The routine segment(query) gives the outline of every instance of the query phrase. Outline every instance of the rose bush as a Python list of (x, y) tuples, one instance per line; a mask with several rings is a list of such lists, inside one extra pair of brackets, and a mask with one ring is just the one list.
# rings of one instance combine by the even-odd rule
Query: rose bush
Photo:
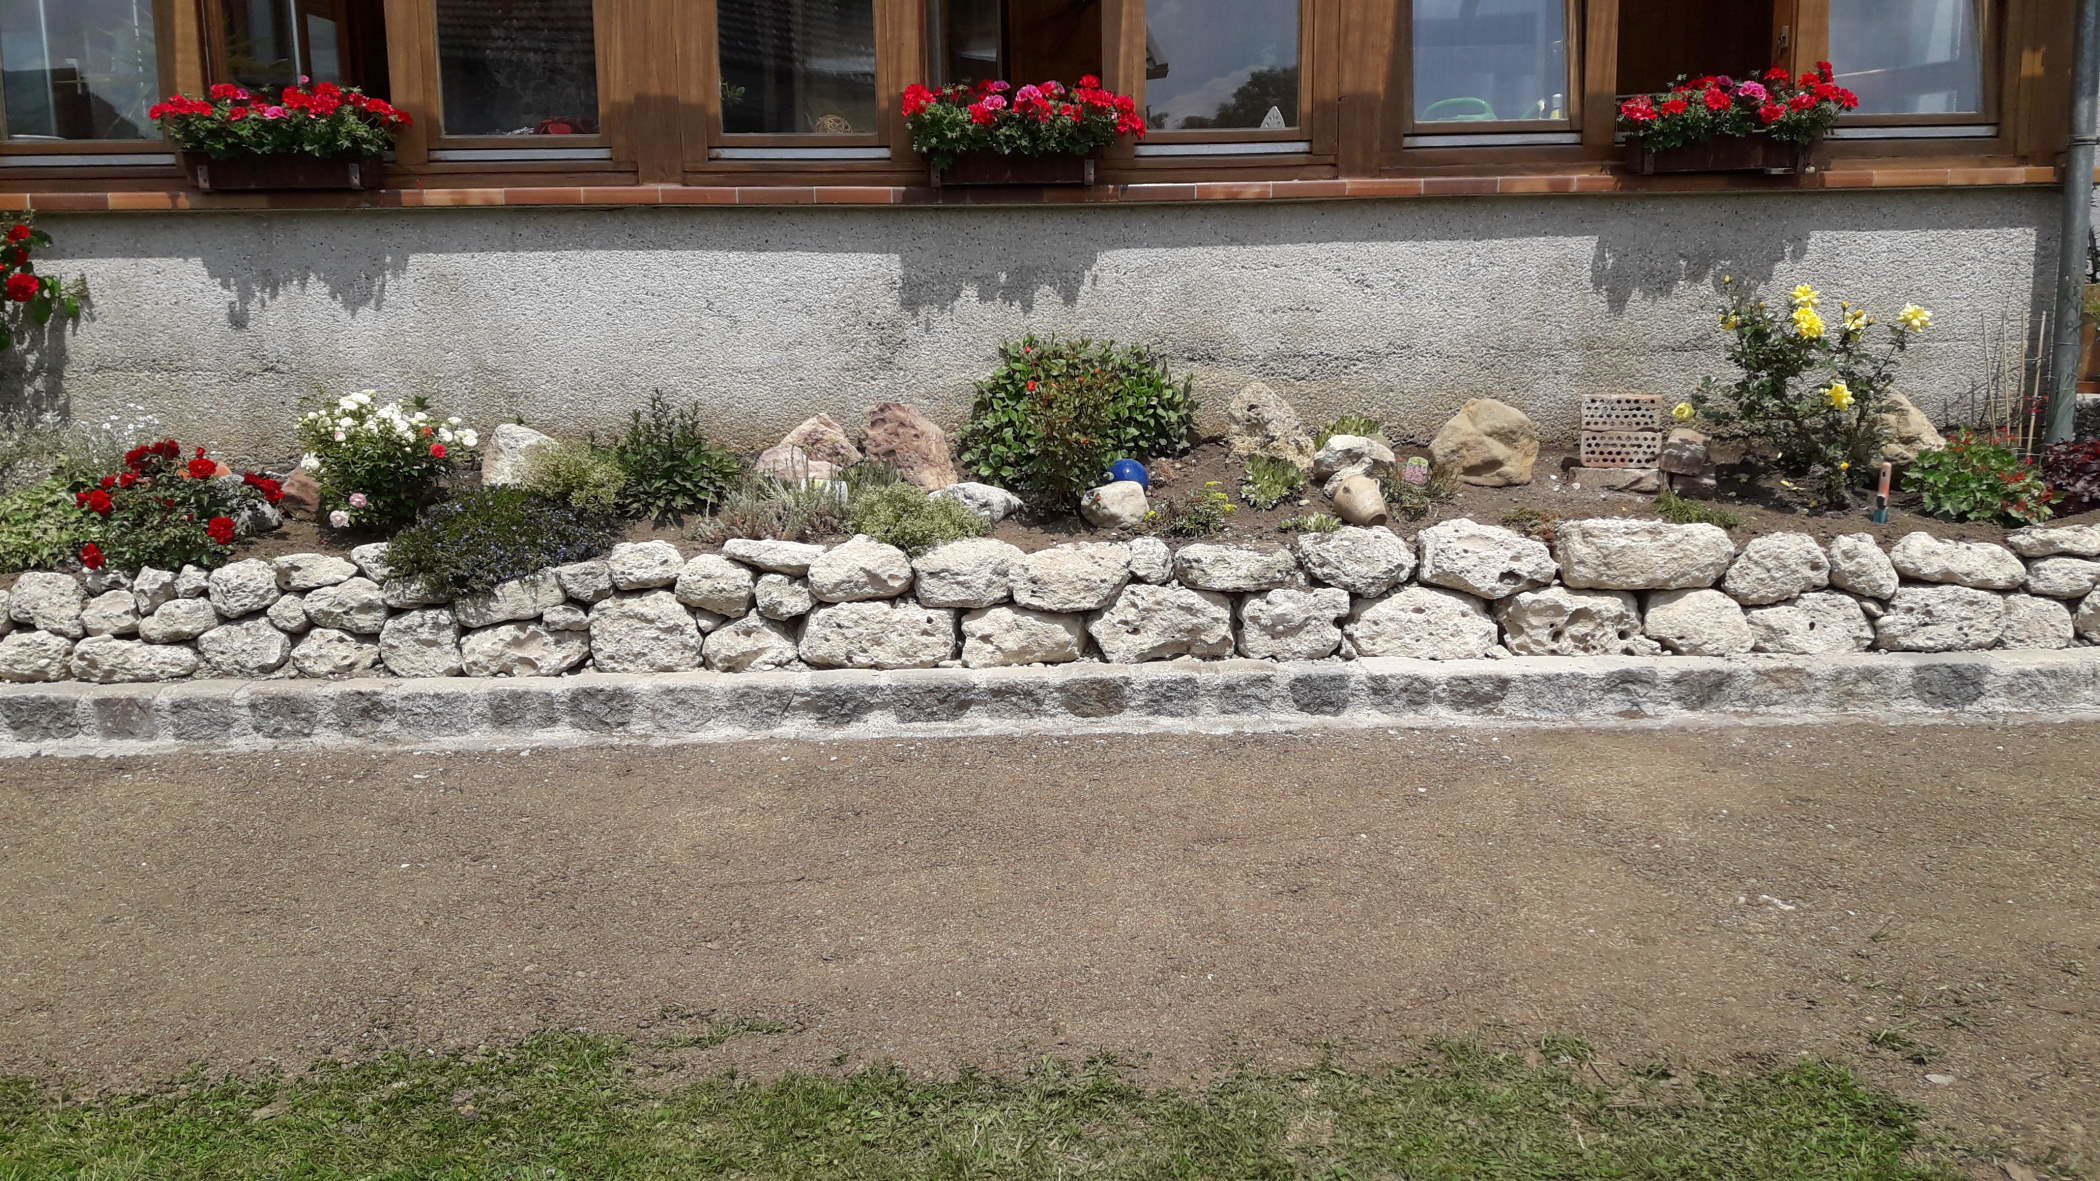
[(57, 278), (37, 274), (33, 260), (34, 252), (52, 244), (50, 236), (26, 220), (8, 227), (0, 246), (0, 290), (4, 290), (5, 301), (0, 303), (0, 352), (10, 348), (26, 322), (40, 327), (56, 316), (68, 320), (78, 319), (81, 308), (80, 298)]
[(1053, 80), (1016, 87), (1004, 80), (952, 85), (936, 89), (915, 83), (906, 88), (901, 105), (915, 150), (945, 169), (960, 153), (986, 151), (1018, 156), (1089, 155), (1128, 135), (1143, 139), (1146, 127), (1133, 98), (1101, 88), (1099, 77), (1087, 74), (1072, 88)]
[(203, 153), (214, 158), (296, 154), (330, 158), (380, 155), (391, 148), (395, 133), (411, 125), (411, 116), (382, 99), (328, 81), (309, 86), (287, 86), (274, 95), (258, 94), (228, 82), (211, 86), (208, 100), (177, 94), (149, 109), (167, 139), (179, 149)]
[(1786, 67), (1774, 65), (1758, 79), (1738, 80), (1725, 75), (1681, 79), (1667, 92), (1637, 95), (1622, 101), (1618, 109), (1618, 125), (1647, 147), (1659, 150), (1683, 146), (1723, 136), (1739, 137), (1761, 132), (1776, 140), (1808, 144), (1824, 135), (1843, 111), (1857, 107), (1859, 98), (1851, 91), (1835, 84), (1832, 64), (1818, 61), (1816, 72), (1794, 77)]
[(368, 390), (344, 396), (331, 407), (309, 412), (298, 421), (298, 434), (307, 453), (300, 465), (313, 473), (320, 489), (320, 507), (331, 526), (389, 528), (405, 525), (437, 497), (442, 482), (478, 445), (478, 434), (455, 417), (438, 420), (423, 397), (378, 405), (375, 392)]
[(284, 496), (278, 480), (250, 472), (237, 478), (198, 446), (185, 460), (182, 445), (172, 438), (127, 451), (121, 469), (74, 493), (75, 509), (86, 516), (77, 557), (83, 567), (96, 570), (107, 563), (128, 571), (148, 565), (175, 571), (188, 563), (209, 569), (225, 562), (239, 533), (239, 520), (249, 515), (258, 501), (274, 504)]

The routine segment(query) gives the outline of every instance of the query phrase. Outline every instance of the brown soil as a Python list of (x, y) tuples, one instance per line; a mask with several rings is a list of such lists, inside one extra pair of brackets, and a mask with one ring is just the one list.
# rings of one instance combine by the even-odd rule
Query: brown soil
[(1591, 1040), (1613, 1073), (1650, 1061), (1726, 1071), (1829, 1055), (1928, 1108), (1935, 1133), (2037, 1161), (2051, 1151), (2100, 1155), (2100, 897), (2093, 880), (2100, 723), (1895, 727), (1852, 722), (1820, 726), (1380, 731), (1294, 735), (967, 739), (445, 753), (285, 753), (0, 763), (0, 895), (10, 902), (0, 961), (0, 1068), (102, 1087), (150, 1083), (188, 1064), (301, 1063), (394, 1045), (468, 1046), (556, 1025), (660, 1038), (668, 1012), (779, 1021), (791, 1032), (656, 1056), (694, 1071), (818, 1069), (890, 1060), (927, 1072), (1107, 1049), (1136, 1057), (1149, 1080), (1188, 1081), (1240, 1063), (1301, 1064), (1332, 1048), (1359, 1065), (1402, 1058), (1426, 1036), (1481, 1031), (1513, 1039), (1566, 1030)]

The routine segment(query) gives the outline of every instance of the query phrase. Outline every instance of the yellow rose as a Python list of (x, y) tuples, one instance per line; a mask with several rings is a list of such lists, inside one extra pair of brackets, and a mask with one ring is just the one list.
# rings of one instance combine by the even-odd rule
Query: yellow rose
[(1911, 332), (1921, 333), (1931, 325), (1932, 313), (1916, 304), (1908, 304), (1897, 314), (1897, 319), (1904, 329)]
[(1687, 401), (1678, 403), (1672, 408), (1671, 415), (1677, 421), (1688, 421), (1695, 416), (1696, 411), (1692, 404)]
[(1792, 316), (1797, 333), (1801, 338), (1811, 340), (1820, 339), (1825, 335), (1826, 327), (1824, 321), (1812, 306), (1803, 305), (1796, 308)]
[(1790, 293), (1790, 298), (1797, 307), (1804, 307), (1813, 308), (1820, 305), (1820, 293), (1809, 284), (1804, 283), (1794, 288)]
[(1863, 329), (1870, 322), (1867, 314), (1861, 310), (1852, 310), (1846, 312), (1843, 323), (1846, 330), (1855, 332)]
[(1833, 409), (1840, 410), (1848, 409), (1852, 405), (1854, 400), (1853, 395), (1844, 381), (1836, 381), (1822, 391)]

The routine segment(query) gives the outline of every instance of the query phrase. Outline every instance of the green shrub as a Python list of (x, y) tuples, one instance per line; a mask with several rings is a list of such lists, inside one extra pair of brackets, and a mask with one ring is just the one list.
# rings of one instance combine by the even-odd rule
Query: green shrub
[(1922, 452), (1907, 468), (1903, 481), (1904, 489), (1919, 492), (1925, 513), (1945, 519), (1968, 522), (2002, 522), (2026, 525), (2043, 522), (2054, 516), (2051, 505), (2058, 495), (2050, 490), (2033, 465), (2011, 447), (2009, 431), (1983, 436), (1965, 428), (1955, 433), (1942, 448)]
[(1267, 510), (1298, 494), (1307, 482), (1307, 474), (1290, 461), (1275, 456), (1255, 455), (1247, 458), (1244, 479), (1240, 490), (1242, 499), (1250, 506), (1258, 510)]
[(1344, 415), (1335, 419), (1315, 434), (1315, 447), (1324, 447), (1328, 440), (1335, 435), (1350, 435), (1368, 438), (1382, 442), (1386, 441), (1383, 423), (1377, 419), (1361, 415)]
[(734, 538), (816, 541), (842, 536), (847, 532), (852, 504), (872, 491), (895, 484), (900, 478), (892, 466), (866, 461), (843, 470), (837, 483), (776, 480), (754, 474), (744, 476), (710, 515), (696, 521), (692, 530), (696, 539), (709, 543)]
[(1741, 528), (1742, 520), (1736, 513), (1709, 502), (1683, 498), (1668, 488), (1655, 497), (1652, 507), (1658, 518), (1676, 524), (1711, 524), (1726, 530)]
[(901, 549), (914, 557), (941, 544), (964, 538), (983, 536), (989, 529), (986, 522), (953, 499), (930, 497), (924, 490), (907, 483), (894, 483), (861, 494), (850, 503), (850, 523), (852, 530)]
[(1163, 498), (1145, 516), (1137, 531), (1154, 536), (1184, 538), (1209, 538), (1222, 533), (1237, 508), (1216, 481), (1209, 481), (1200, 489), (1181, 499)]
[(320, 509), (334, 527), (389, 528), (404, 525), (440, 496), (442, 485), (478, 445), (478, 437), (455, 418), (441, 419), (421, 395), (404, 402), (377, 403), (375, 390), (348, 394), (331, 405), (301, 416), (296, 432), (307, 453), (301, 464), (311, 470), (320, 487)]
[(627, 480), (621, 496), (621, 509), (629, 516), (667, 521), (706, 511), (721, 503), (736, 484), (741, 466), (734, 455), (708, 440), (697, 405), (674, 409), (660, 392), (652, 394), (647, 411), (634, 411), (627, 432), (611, 449)]
[(1343, 528), (1343, 522), (1332, 514), (1316, 513), (1286, 519), (1278, 523), (1277, 528), (1279, 532), (1292, 534), (1309, 533), (1331, 533)]
[(93, 518), (76, 504), (74, 491), (65, 479), (54, 477), (16, 490), (0, 498), (0, 571), (49, 570), (77, 556), (82, 546), (92, 537)]
[(611, 451), (591, 444), (564, 441), (534, 449), (526, 456), (522, 486), (539, 496), (568, 503), (577, 508), (600, 513), (611, 513), (617, 510), (621, 495), (629, 481), (626, 472)]
[(1151, 350), (1086, 339), (1028, 338), (1001, 346), (999, 368), (978, 387), (960, 458), (989, 482), (1023, 493), (1068, 500), (1100, 482), (1108, 463), (1120, 458), (1148, 459), (1184, 454), (1189, 447), (1195, 408), (1191, 380), (1177, 380)]
[(415, 525), (394, 536), (387, 552), (388, 564), (398, 576), (421, 579), (454, 595), (481, 593), (503, 582), (552, 566), (591, 559), (607, 553), (620, 534), (620, 522), (610, 514), (581, 510), (565, 502), (541, 497), (519, 487), (480, 488), (433, 507)]

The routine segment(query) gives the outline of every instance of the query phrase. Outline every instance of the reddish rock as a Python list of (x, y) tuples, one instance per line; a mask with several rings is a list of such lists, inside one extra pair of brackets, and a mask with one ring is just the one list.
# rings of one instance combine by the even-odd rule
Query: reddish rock
[(905, 404), (886, 401), (870, 409), (862, 445), (868, 459), (889, 464), (897, 469), (907, 481), (929, 491), (955, 484), (959, 479), (945, 432), (921, 412)]
[(843, 427), (827, 414), (820, 414), (806, 420), (785, 436), (780, 442), (781, 447), (798, 447), (807, 453), (808, 458), (843, 469), (861, 461), (862, 455), (854, 446)]
[(280, 511), (292, 516), (313, 519), (318, 514), (320, 491), (318, 482), (306, 468), (298, 468), (282, 485), (283, 497), (277, 506)]

